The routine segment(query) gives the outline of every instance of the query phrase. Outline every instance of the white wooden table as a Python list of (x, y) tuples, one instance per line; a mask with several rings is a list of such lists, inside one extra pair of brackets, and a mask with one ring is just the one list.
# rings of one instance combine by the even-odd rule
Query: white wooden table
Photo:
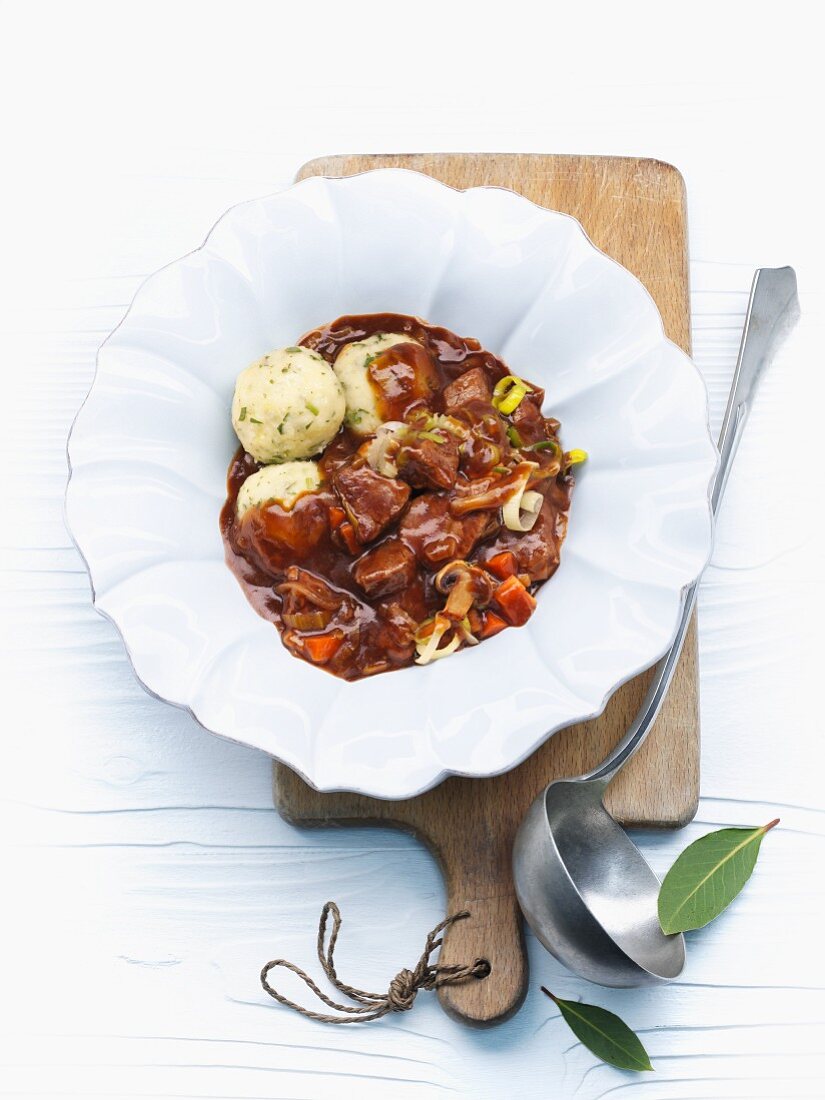
[[(822, 872), (825, 841), (820, 714), (822, 586), (822, 362), (821, 183), (815, 172), (821, 82), (818, 40), (800, 5), (690, 5), (669, 26), (663, 5), (588, 5), (535, 22), (546, 7), (515, 6), (507, 19), (479, 4), (419, 2), (410, 13), (381, 4), (144, 3), (4, 4), (0, 62), (5, 160), (0, 217), (2, 568), (3, 856), (0, 1095), (10, 1097), (173, 1097), (397, 1100), (454, 1094), (486, 1100), (520, 1096), (689, 1098), (822, 1096), (825, 1029)], [(443, 888), (431, 859), (412, 838), (381, 831), (298, 832), (271, 809), (269, 760), (204, 734), (188, 716), (142, 693), (112, 627), (93, 612), (84, 568), (63, 527), (64, 437), (91, 380), (96, 347), (121, 317), (142, 277), (195, 246), (227, 205), (286, 185), (302, 161), (326, 151), (512, 150), (654, 155), (676, 163), (686, 176), (690, 201), (695, 357), (707, 379), (717, 427), (734, 361), (753, 266), (793, 263), (799, 272), (804, 320), (762, 387), (732, 480), (700, 603), (704, 797), (695, 823), (679, 834), (642, 834), (638, 840), (661, 873), (688, 841), (722, 824), (758, 824), (780, 815), (750, 886), (731, 911), (691, 942), (684, 979), (656, 991), (606, 991), (577, 981), (530, 939), (531, 991), (520, 1014), (496, 1030), (473, 1032), (447, 1019), (426, 993), (410, 1012), (367, 1027), (327, 1028), (287, 1013), (260, 992), (258, 970), (280, 952), (312, 967), (317, 912), (329, 896), (339, 901), (346, 919), (338, 962), (345, 979), (376, 989), (417, 956), (425, 933), (443, 915)], [(637, 1077), (595, 1063), (537, 989), (541, 985), (618, 1010), (642, 1034), (658, 1073)]]

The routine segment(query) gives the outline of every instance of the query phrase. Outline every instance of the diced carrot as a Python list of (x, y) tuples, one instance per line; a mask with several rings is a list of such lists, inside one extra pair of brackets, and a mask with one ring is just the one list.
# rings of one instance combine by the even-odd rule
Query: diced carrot
[(467, 615), (471, 631), (474, 635), (478, 635), (483, 627), (484, 619), (482, 613), (475, 608), (471, 608)]
[(493, 598), (508, 623), (513, 626), (521, 626), (529, 619), (536, 605), (534, 597), (530, 594), (517, 577), (511, 576), (496, 588)]
[(515, 556), (511, 551), (503, 551), (493, 556), (483, 563), (485, 568), (500, 580), (503, 581), (509, 577), (515, 575), (517, 568)]
[(479, 639), (485, 639), (494, 636), (509, 625), (498, 615), (491, 611), (487, 611), (484, 617), (484, 621), (479, 634)]
[(339, 632), (321, 635), (309, 635), (303, 639), (305, 649), (311, 660), (316, 663), (323, 664), (332, 659), (342, 643), (343, 637)]
[(349, 552), (353, 555), (360, 553), (361, 548), (355, 536), (355, 531), (353, 525), (348, 521), (344, 521), (337, 529)]
[(333, 529), (337, 529), (343, 523), (346, 518), (346, 513), (343, 508), (336, 506), (331, 506), (329, 509), (330, 524)]

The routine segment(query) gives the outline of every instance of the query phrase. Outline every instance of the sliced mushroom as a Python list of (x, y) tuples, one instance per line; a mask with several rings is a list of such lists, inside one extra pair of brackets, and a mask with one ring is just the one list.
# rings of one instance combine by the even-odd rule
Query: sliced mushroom
[(471, 607), (484, 608), (489, 605), (493, 592), (493, 583), (487, 572), (462, 560), (455, 560), (443, 567), (436, 575), (434, 582), (437, 591), (448, 596), (443, 612), (451, 621), (460, 622), (465, 619)]

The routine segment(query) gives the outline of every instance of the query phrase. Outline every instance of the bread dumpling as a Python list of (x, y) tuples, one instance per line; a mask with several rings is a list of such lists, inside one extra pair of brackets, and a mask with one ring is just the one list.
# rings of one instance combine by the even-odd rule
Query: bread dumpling
[(406, 335), (394, 333), (377, 333), (367, 338), (345, 345), (338, 354), (334, 363), (334, 371), (343, 388), (346, 401), (346, 422), (349, 429), (357, 435), (366, 437), (376, 433), (383, 420), (377, 406), (377, 394), (369, 375), (367, 368), (372, 359), (398, 344), (420, 344)]
[(317, 490), (323, 482), (317, 463), (307, 460), (268, 465), (249, 476), (242, 484), (236, 500), (236, 513), (240, 519), (250, 508), (262, 507), (270, 503), (276, 503), (286, 511), (290, 510), (300, 495)]
[(316, 352), (303, 347), (289, 347), (272, 351), (243, 371), (237, 378), (232, 405), (232, 424), (244, 449), (257, 461), (263, 463), (279, 463), (310, 457), (322, 451), (337, 433), (344, 419), (346, 405), (343, 388), (329, 364)]

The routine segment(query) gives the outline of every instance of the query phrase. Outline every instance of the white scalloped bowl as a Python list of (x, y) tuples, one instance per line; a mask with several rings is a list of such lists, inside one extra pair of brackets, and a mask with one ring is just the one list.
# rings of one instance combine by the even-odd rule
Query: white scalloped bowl
[[(514, 767), (554, 731), (600, 712), (614, 689), (662, 655), (676, 630), (682, 588), (698, 576), (710, 555), (712, 532), (708, 493), (718, 455), (709, 434), (706, 387), (690, 359), (665, 338), (659, 314), (640, 281), (592, 245), (577, 221), (497, 187), (457, 191), (413, 171), (381, 170), (343, 179), (311, 178), (275, 195), (234, 207), (216, 224), (202, 247), (146, 280), (123, 321), (99, 351), (96, 380), (71, 432), (67, 522), (91, 574), (95, 606), (119, 629), (138, 677), (149, 692), (189, 710), (206, 729), (277, 756), (321, 790), (346, 789), (395, 800), (422, 792), (449, 774), (488, 776)], [(218, 524), (228, 464), (237, 444), (229, 420), (235, 374), (263, 353), (338, 315), (379, 311), (415, 314), (479, 341), (547, 390), (546, 410), (561, 420), (565, 445), (586, 448), (591, 457), (576, 486), (560, 569), (541, 590), (531, 622), (427, 668), (413, 667), (348, 684), (287, 654), (273, 625), (255, 614), (226, 564)]]

